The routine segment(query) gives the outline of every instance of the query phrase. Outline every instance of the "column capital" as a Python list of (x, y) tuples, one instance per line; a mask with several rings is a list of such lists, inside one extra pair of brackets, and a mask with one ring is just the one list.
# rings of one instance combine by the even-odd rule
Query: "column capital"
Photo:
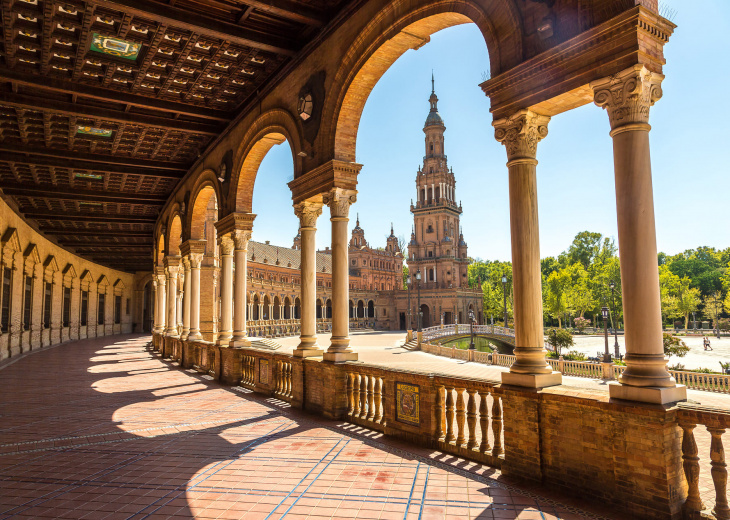
[(330, 209), (332, 219), (348, 219), (350, 205), (356, 202), (357, 198), (357, 191), (340, 188), (334, 188), (323, 196), (323, 201)]
[(221, 255), (225, 255), (227, 256), (232, 255), (235, 245), (233, 239), (228, 234), (218, 237), (218, 242), (220, 249)]
[(191, 252), (188, 256), (191, 268), (194, 269), (198, 269), (202, 266), (201, 265), (204, 255), (204, 253), (195, 252)]
[(590, 86), (593, 91), (595, 104), (607, 110), (612, 131), (622, 126), (634, 124), (648, 124), (650, 107), (662, 97), (661, 83), (665, 77), (661, 74), (649, 71), (644, 65), (634, 65), (634, 66), (609, 77), (591, 82)]
[(230, 233), (231, 237), (234, 243), (235, 250), (240, 250), (247, 251), (248, 243), (252, 236), (252, 231), (248, 230), (242, 230), (238, 229)]
[(182, 261), (183, 271), (186, 273), (190, 271), (191, 267), (191, 263), (189, 255), (185, 255), (182, 257)]
[(300, 219), (300, 229), (316, 229), (316, 224), (318, 217), (322, 214), (323, 203), (316, 201), (304, 201), (293, 206), (295, 214)]
[(537, 143), (547, 136), (548, 132), (547, 126), (551, 118), (525, 109), (517, 112), (510, 117), (497, 120), (492, 123), (495, 130), (495, 139), (506, 146), (508, 161), (519, 159), (536, 159)]

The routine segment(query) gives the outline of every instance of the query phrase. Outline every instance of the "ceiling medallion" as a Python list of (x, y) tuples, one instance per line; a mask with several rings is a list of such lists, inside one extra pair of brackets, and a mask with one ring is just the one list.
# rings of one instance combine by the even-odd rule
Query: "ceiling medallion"
[(141, 44), (127, 41), (93, 32), (93, 36), (90, 50), (97, 52), (130, 60), (135, 60), (140, 52)]

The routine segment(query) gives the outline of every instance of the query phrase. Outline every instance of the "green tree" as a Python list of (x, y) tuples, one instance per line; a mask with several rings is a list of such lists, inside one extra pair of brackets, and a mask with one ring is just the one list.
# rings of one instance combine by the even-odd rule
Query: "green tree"
[(673, 273), (667, 265), (658, 266), (659, 272), (660, 294), (662, 317), (664, 323), (668, 317), (678, 316), (679, 312), (677, 306), (677, 299), (676, 295), (680, 284), (680, 277)]
[(717, 320), (723, 312), (724, 308), (724, 304), (721, 293), (717, 291), (703, 298), (703, 313), (705, 317), (712, 321), (714, 327)]
[(584, 231), (577, 234), (574, 239), (567, 252), (568, 264), (573, 264), (580, 261), (586, 270), (595, 257), (599, 254), (601, 246), (602, 235), (599, 233)]
[(676, 296), (676, 307), (679, 313), (684, 317), (685, 323), (685, 331), (687, 331), (689, 318), (690, 314), (698, 309), (700, 302), (700, 289), (690, 287), (691, 282), (689, 278), (685, 277), (680, 279), (677, 289)]
[(568, 311), (577, 314), (582, 318), (587, 310), (591, 309), (594, 305), (592, 292), (589, 285), (588, 273), (581, 263), (575, 263), (567, 268), (566, 271), (571, 280), (566, 286), (566, 305)]
[(407, 289), (407, 280), (409, 273), (409, 269), (406, 263), (403, 266), (403, 273), (402, 277), (403, 281), (403, 289)]
[(566, 269), (561, 269), (550, 274), (547, 278), (545, 285), (545, 307), (549, 315), (558, 319), (559, 328), (562, 328), (562, 317), (568, 309), (567, 304), (567, 288), (570, 282), (570, 275)]

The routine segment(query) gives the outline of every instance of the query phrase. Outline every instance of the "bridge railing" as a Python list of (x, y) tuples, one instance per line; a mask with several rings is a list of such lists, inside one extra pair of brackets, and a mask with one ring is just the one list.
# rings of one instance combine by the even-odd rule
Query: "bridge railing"
[[(460, 334), (471, 334), (471, 324), (449, 324), (451, 325), (437, 326), (422, 329), (422, 342), (427, 343), (445, 337)], [(482, 335), (494, 335), (515, 338), (514, 330), (503, 327), (491, 325), (474, 325), (474, 333)]]

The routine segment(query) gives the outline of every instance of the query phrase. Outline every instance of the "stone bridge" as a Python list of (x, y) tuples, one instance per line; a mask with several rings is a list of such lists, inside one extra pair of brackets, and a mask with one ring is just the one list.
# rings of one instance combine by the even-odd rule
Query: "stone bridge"
[[(467, 324), (451, 324), (453, 325), (436, 326), (423, 329), (421, 343), (432, 343), (436, 341), (451, 340), (470, 336), (471, 332), (471, 325)], [(495, 343), (512, 351), (515, 346), (515, 333), (513, 329), (491, 325), (474, 325), (474, 332), (476, 336), (483, 337)]]

